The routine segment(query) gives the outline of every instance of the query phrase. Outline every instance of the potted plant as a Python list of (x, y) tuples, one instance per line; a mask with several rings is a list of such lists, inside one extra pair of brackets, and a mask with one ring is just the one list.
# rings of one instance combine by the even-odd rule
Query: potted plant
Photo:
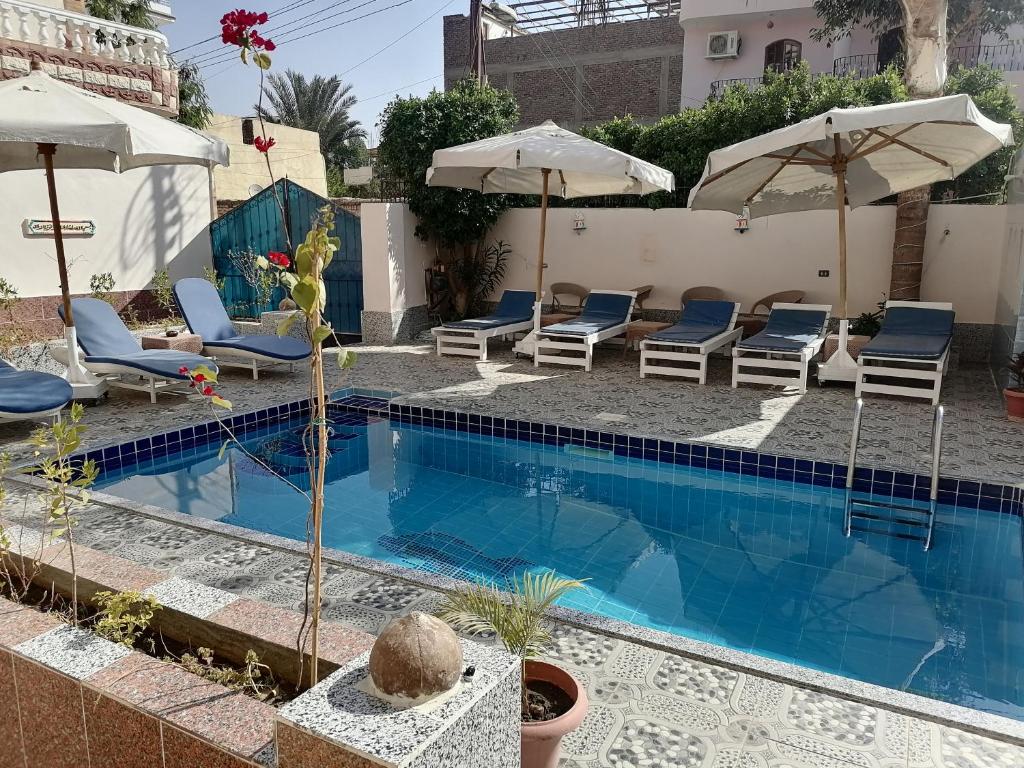
[(456, 630), (473, 635), (494, 633), (509, 652), (522, 660), (521, 748), (523, 768), (555, 768), (558, 764), (562, 738), (580, 726), (587, 712), (588, 701), (585, 689), (567, 671), (537, 658), (550, 647), (552, 638), (544, 623), (544, 614), (558, 599), (569, 592), (584, 586), (580, 581), (559, 577), (553, 570), (542, 574), (524, 573), (521, 580), (512, 579), (507, 593), (485, 584), (471, 586), (448, 596), (438, 615)]
[(1011, 357), (1006, 369), (1009, 374), (1010, 380), (1004, 391), (1008, 418), (1013, 421), (1019, 421), (1024, 422), (1024, 352), (1020, 352)]

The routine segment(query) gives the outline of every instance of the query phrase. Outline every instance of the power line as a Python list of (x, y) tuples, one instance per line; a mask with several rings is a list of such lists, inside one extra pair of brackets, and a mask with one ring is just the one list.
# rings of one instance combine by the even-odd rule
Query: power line
[[(286, 38), (276, 43), (279, 47), (285, 44), (305, 39), (312, 36), (326, 32), (369, 17), (413, 2), (413, 0), (401, 0), (388, 6), (374, 10), (359, 16), (325, 27), (318, 28), (296, 37)], [(214, 59), (201, 64), (199, 68), (204, 69), (228, 61), (236, 55), (233, 51), (220, 58)], [(346, 11), (348, 13), (371, 4), (378, 0), (365, 0), (367, 1)]]
[(371, 60), (390, 48), (423, 26), (430, 20), (450, 6), (456, 0), (449, 0), (444, 5), (439, 8), (430, 15), (401, 35), (393, 40), (383, 47), (364, 59), (340, 73), (339, 77), (343, 76)]
[(442, 78), (444, 74), (441, 74), (401, 86), (389, 89), (373, 96), (364, 99), (362, 98), (358, 99), (358, 103), (362, 104), (386, 96), (394, 95), (398, 91)]
[[(300, 0), (297, 2), (293, 2), (271, 12), (271, 18), (284, 14), (299, 7), (304, 6), (317, 0)], [(220, 39), (220, 35), (215, 35), (210, 37), (174, 50), (169, 52), (171, 55)]]

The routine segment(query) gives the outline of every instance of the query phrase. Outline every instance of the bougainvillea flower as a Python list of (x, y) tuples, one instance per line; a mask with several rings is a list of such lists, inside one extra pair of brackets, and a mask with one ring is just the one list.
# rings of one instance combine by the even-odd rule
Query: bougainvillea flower
[(254, 145), (259, 152), (263, 153), (267, 153), (276, 143), (275, 139), (272, 137), (265, 139), (261, 136), (256, 136), (253, 141)]
[(254, 31), (254, 27), (264, 24), (269, 20), (269, 14), (265, 12), (253, 12), (239, 9), (226, 14), (221, 18), (222, 34), (221, 39), (224, 44), (234, 45), (249, 50), (260, 50), (273, 51), (276, 47), (271, 40), (264, 38)]
[(183, 374), (184, 375), (189, 373), (189, 370), (187, 366), (183, 366), (178, 369), (179, 374)]
[(215, 393), (214, 392), (213, 388), (211, 386), (207, 386), (202, 390), (202, 394), (206, 396), (211, 396)]
[(272, 251), (268, 253), (267, 259), (273, 264), (282, 268), (287, 268), (290, 264), (290, 258), (284, 253)]
[(201, 374), (195, 374), (193, 378), (194, 382), (198, 383), (202, 383), (205, 379), (206, 378), (203, 374), (199, 373)]

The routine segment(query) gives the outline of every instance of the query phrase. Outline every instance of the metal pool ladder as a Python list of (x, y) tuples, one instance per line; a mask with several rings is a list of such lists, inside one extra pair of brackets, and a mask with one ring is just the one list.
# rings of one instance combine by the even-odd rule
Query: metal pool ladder
[[(844, 534), (849, 538), (854, 530), (893, 536), (900, 538), (922, 541), (924, 551), (929, 550), (932, 544), (938, 491), (944, 415), (944, 405), (936, 405), (933, 418), (931, 446), (931, 473), (929, 495), (929, 505), (927, 509), (889, 501), (854, 498), (853, 488), (864, 404), (862, 397), (856, 399), (846, 483)], [(914, 532), (904, 532), (885, 530), (857, 523), (858, 521), (879, 522), (911, 528)], [(924, 533), (916, 533), (922, 529)]]

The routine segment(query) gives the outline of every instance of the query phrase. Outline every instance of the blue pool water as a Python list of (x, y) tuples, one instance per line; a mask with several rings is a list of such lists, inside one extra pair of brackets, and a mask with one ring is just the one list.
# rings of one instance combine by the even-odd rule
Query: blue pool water
[[(465, 579), (501, 579), (534, 567), (589, 580), (587, 591), (571, 595), (565, 606), (1015, 718), (1024, 720), (1024, 579), (1021, 519), (1011, 514), (940, 505), (933, 549), (924, 553), (919, 542), (872, 534), (842, 535), (843, 491), (617, 456), (604, 451), (505, 440), (344, 414), (334, 422), (326, 499), (324, 545), (348, 552)], [(103, 475), (99, 484), (107, 493), (298, 540), (304, 539), (307, 509), (303, 497), (236, 448), (219, 458), (216, 443)], [(300, 486), (308, 487), (297, 422), (246, 442), (246, 447)]]

